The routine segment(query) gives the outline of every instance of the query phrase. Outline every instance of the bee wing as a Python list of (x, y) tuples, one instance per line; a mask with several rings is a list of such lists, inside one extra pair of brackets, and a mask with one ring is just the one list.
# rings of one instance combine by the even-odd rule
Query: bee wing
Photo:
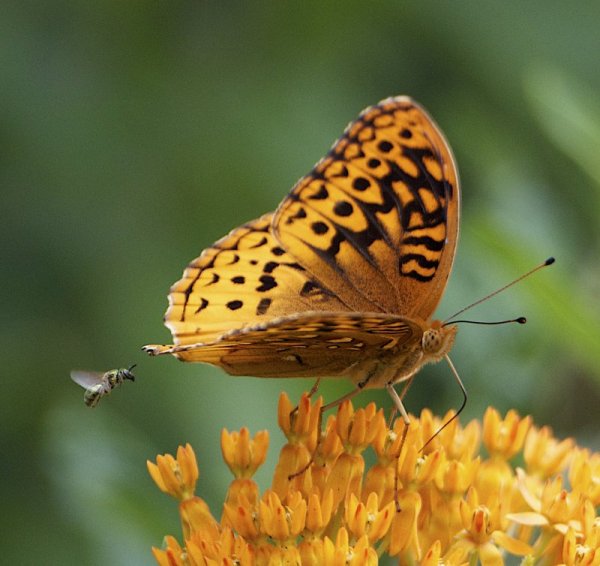
[(99, 372), (95, 372), (82, 370), (72, 370), (70, 374), (72, 380), (79, 385), (87, 389), (101, 383), (104, 374)]

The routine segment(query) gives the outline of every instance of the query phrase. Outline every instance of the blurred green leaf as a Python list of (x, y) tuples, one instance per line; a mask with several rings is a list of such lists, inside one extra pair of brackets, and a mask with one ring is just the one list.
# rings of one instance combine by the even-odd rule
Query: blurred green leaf
[(600, 212), (600, 140), (600, 108), (596, 91), (585, 82), (572, 75), (569, 71), (546, 65), (531, 66), (524, 79), (525, 90), (532, 112), (542, 129), (555, 146), (571, 159), (595, 181), (597, 186), (595, 204)]

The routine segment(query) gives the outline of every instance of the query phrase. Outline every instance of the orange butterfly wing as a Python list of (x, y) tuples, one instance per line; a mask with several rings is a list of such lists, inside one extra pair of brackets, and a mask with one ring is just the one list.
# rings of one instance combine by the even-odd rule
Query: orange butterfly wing
[(217, 339), (232, 329), (241, 328), (261, 320), (266, 320), (297, 312), (321, 310), (333, 311), (348, 310), (335, 295), (310, 276), (296, 258), (282, 248), (271, 232), (271, 213), (234, 230), (205, 251), (188, 265), (181, 279), (172, 286), (169, 295), (169, 307), (165, 316), (165, 323), (173, 335), (176, 345), (207, 343)]
[(460, 199), (457, 172), (449, 145), (434, 122), (422, 108), (407, 97), (397, 97), (368, 108), (349, 126), (324, 159), (306, 176), (300, 180), (278, 209), (273, 220), (275, 234), (284, 247), (300, 258), (302, 265), (354, 310), (366, 312), (387, 312), (427, 320), (431, 317), (443, 294), (452, 265), (458, 236)]
[(152, 346), (146, 348), (160, 348), (156, 353), (175, 353), (182, 361), (200, 361), (219, 366), (232, 375), (250, 375), (258, 377), (327, 377), (344, 376), (354, 380), (359, 380), (371, 371), (373, 367), (381, 365), (387, 352), (391, 356), (405, 345), (414, 341), (421, 331), (419, 325), (396, 316), (378, 313), (324, 312), (312, 311), (277, 318), (228, 332), (215, 341), (201, 345), (195, 344), (168, 347)]
[[(299, 181), (275, 212), (237, 228), (190, 263), (181, 280), (172, 287), (165, 322), (173, 334), (175, 346), (145, 346), (151, 354), (171, 353), (186, 361), (200, 361), (218, 365), (233, 375), (278, 376), (307, 376), (346, 375), (357, 381), (361, 371), (369, 371), (394, 350), (397, 370), (419, 344), (427, 324), (443, 293), (452, 265), (458, 233), (459, 211), (458, 177), (450, 149), (436, 125), (421, 107), (405, 97), (396, 97), (366, 109), (308, 175)], [(394, 315), (381, 318), (381, 312)]]

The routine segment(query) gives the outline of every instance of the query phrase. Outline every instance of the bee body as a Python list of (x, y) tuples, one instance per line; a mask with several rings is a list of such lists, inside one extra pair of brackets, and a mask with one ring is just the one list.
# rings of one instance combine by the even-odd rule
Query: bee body
[(110, 370), (104, 373), (79, 370), (75, 370), (71, 372), (71, 377), (73, 381), (85, 389), (84, 398), (84, 403), (89, 407), (95, 407), (100, 401), (100, 399), (110, 394), (114, 388), (120, 385), (126, 380), (135, 381), (135, 377), (131, 370), (136, 366), (134, 365), (127, 369), (123, 368)]

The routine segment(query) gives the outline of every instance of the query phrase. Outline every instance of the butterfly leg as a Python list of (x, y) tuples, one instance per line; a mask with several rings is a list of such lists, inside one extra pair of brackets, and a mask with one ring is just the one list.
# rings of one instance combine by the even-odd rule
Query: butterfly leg
[[(374, 367), (362, 381), (358, 382), (356, 388), (339, 398), (321, 407), (319, 415), (318, 425), (317, 429), (319, 433), (316, 447), (308, 463), (295, 473), (290, 475), (288, 478), (290, 480), (302, 474), (312, 465), (321, 440), (321, 430), (323, 413), (328, 410), (342, 404), (343, 402), (352, 398), (361, 391), (362, 391), (371, 378), (376, 374), (376, 367)], [(314, 394), (319, 385), (320, 379), (317, 379), (309, 395)]]
[[(396, 466), (397, 468), (399, 458), (405, 443), (409, 427), (411, 422), (407, 412), (402, 402), (402, 398), (405, 394), (412, 381), (412, 376), (403, 389), (401, 395), (398, 394), (394, 388), (392, 383), (387, 384), (386, 388), (394, 403), (395, 407), (400, 413), (403, 421), (405, 425), (403, 429), (400, 445), (396, 462)], [(394, 499), (397, 513), (401, 511), (401, 510), (398, 498), (398, 471), (397, 469), (394, 478)]]
[(315, 381), (315, 382), (308, 393), (308, 397), (310, 398), (318, 391), (320, 384), (321, 378), (317, 378)]
[(426, 447), (430, 444), (432, 440), (446, 428), (452, 421), (458, 417), (465, 407), (467, 402), (468, 397), (466, 389), (454, 365), (447, 354), (444, 356), (460, 388), (463, 395), (463, 400), (461, 405), (457, 411), (429, 438), (421, 448), (420, 451), (423, 452)]
[[(386, 388), (394, 403), (395, 409), (399, 411), (404, 422), (407, 428), (410, 424), (410, 419), (406, 410), (402, 402), (401, 396), (397, 393), (392, 384), (387, 384)], [(404, 389), (408, 389), (406, 385)], [(403, 395), (405, 392), (403, 389)]]
[[(323, 410), (323, 406), (319, 412), (317, 424), (317, 442), (314, 450), (309, 459), (307, 463), (298, 470), (288, 476), (288, 482), (299, 476), (305, 473), (314, 462), (317, 451), (318, 451), (321, 440), (321, 433)], [(298, 406), (291, 412), (292, 414), (297, 410)]]
[(325, 405), (321, 409), (321, 413), (322, 413), (332, 408), (334, 408), (342, 404), (343, 402), (352, 398), (362, 390), (362, 388), (357, 387), (341, 397)]
[[(321, 379), (322, 378), (317, 378), (308, 393), (308, 397), (309, 399), (318, 391)], [(299, 405), (297, 404), (290, 412), (290, 419), (295, 417), (295, 415), (298, 411)]]
[[(345, 401), (350, 399), (363, 390), (372, 377), (377, 373), (377, 366), (374, 366), (373, 368), (362, 381), (358, 382), (356, 388), (339, 398), (323, 406), (320, 411), (318, 425), (319, 434), (316, 447), (308, 463), (299, 470), (288, 477), (288, 481), (302, 474), (312, 465), (321, 440), (321, 435), (322, 417), (324, 412), (340, 405)], [(319, 381), (318, 379), (314, 387), (318, 387)]]
[[(338, 406), (345, 401), (353, 397), (363, 389), (358, 387), (348, 393), (326, 405), (322, 406), (319, 415), (317, 426), (318, 435), (317, 442), (314, 451), (306, 465), (287, 477), (290, 482), (294, 478), (299, 476), (306, 472), (306, 471), (314, 462), (317, 451), (318, 451), (321, 440), (321, 433), (323, 414), (325, 411)], [(297, 411), (297, 407), (292, 411), (293, 412)], [(315, 385), (317, 385), (319, 380), (318, 379)]]
[[(405, 379), (405, 383), (398, 397), (402, 400), (404, 399), (410, 386), (411, 386), (413, 381), (416, 373)], [(388, 428), (392, 429), (391, 428), (397, 412), (398, 412), (398, 408), (396, 403), (394, 400), (394, 405), (391, 411), (388, 423)]]
[(375, 365), (369, 372), (364, 379), (356, 383), (356, 388), (352, 390), (338, 399), (327, 404), (322, 407), (321, 412), (325, 411), (338, 406), (342, 404), (343, 402), (352, 398), (357, 394), (364, 389), (373, 376), (377, 374), (378, 366)]

